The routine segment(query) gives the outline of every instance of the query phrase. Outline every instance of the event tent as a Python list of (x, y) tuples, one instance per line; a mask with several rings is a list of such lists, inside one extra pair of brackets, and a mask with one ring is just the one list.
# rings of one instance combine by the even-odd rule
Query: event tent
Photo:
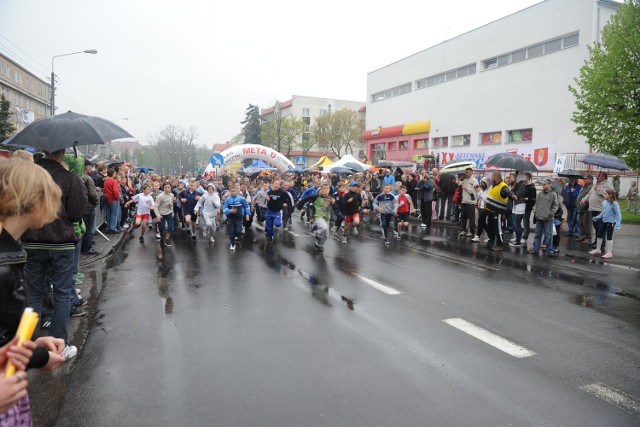
[(326, 156), (322, 156), (316, 163), (309, 167), (312, 168), (317, 168), (321, 167), (325, 168), (334, 163)]
[(329, 166), (325, 167), (324, 170), (326, 171), (330, 171), (334, 167), (341, 166), (345, 166), (345, 164), (350, 163), (355, 163), (361, 166), (362, 166), (363, 170), (367, 170), (372, 167), (371, 166), (361, 162), (357, 160), (354, 156), (350, 154), (346, 154), (340, 159)]

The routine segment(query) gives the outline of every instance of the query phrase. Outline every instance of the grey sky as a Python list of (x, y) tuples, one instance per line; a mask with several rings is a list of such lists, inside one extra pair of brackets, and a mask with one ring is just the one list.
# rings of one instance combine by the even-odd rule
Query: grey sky
[(85, 54), (56, 58), (54, 67), (59, 80), (58, 113), (70, 110), (115, 120), (143, 142), (169, 124), (196, 127), (200, 132), (199, 144), (223, 143), (240, 131), (245, 109), (250, 102), (264, 108), (295, 95), (303, 95), (365, 101), (367, 73), (416, 52), (534, 4), (539, 0), (461, 0), (449, 2), (421, 0), (371, 1), (328, 0), (312, 3), (289, 0), (216, 2), (212, 1), (117, 0), (105, 1), (71, 0), (0, 0), (0, 50), (42, 78), (50, 76), (52, 56), (88, 49), (98, 49), (98, 55)]

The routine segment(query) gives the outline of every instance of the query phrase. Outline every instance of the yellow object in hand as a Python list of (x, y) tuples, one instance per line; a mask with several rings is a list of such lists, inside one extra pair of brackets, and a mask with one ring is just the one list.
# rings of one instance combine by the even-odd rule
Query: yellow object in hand
[[(22, 347), (22, 342), (26, 340), (30, 340), (34, 332), (39, 320), (38, 313), (34, 312), (32, 308), (27, 307), (23, 313), (18, 329), (16, 334), (19, 338), (18, 346)], [(14, 375), (16, 371), (16, 368), (10, 360), (6, 365), (5, 372), (5, 377), (9, 377)]]

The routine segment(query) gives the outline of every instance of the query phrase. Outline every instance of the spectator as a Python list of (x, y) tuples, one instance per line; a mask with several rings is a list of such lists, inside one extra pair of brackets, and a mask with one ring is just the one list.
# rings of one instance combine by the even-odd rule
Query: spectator
[(85, 223), (86, 231), (81, 240), (81, 252), (85, 254), (95, 254), (96, 252), (92, 246), (92, 240), (95, 229), (95, 209), (99, 203), (99, 198), (96, 189), (95, 183), (92, 177), (94, 166), (90, 160), (85, 159), (84, 166), (84, 174), (80, 177), (87, 191), (87, 207), (83, 218)]

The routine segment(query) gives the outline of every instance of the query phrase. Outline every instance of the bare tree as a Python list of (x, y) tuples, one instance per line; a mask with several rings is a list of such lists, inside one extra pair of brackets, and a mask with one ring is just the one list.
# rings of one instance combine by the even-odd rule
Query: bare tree
[(338, 157), (342, 157), (343, 154), (353, 153), (357, 151), (363, 140), (362, 137), (365, 127), (364, 121), (354, 109), (344, 109), (315, 118), (312, 128), (312, 139), (317, 144), (320, 149), (329, 150)]
[(289, 113), (283, 113), (279, 103), (277, 101), (274, 107), (273, 116), (269, 119), (261, 124), (260, 136), (263, 144), (270, 147), (279, 152), (289, 156), (304, 128), (304, 124), (302, 120)]
[(175, 173), (182, 173), (186, 170), (192, 171), (195, 166), (196, 148), (195, 142), (199, 135), (198, 131), (194, 126), (187, 129), (177, 125), (168, 125), (156, 135), (150, 135), (148, 139), (150, 143), (154, 148), (158, 156), (159, 162), (159, 168), (164, 171), (167, 169)]

